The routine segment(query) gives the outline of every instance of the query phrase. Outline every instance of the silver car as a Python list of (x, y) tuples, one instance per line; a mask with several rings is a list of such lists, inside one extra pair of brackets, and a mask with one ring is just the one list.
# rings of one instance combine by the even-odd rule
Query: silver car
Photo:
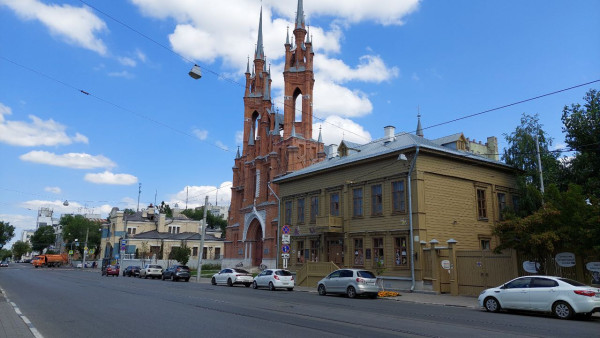
[(333, 272), (318, 282), (317, 286), (319, 294), (323, 296), (329, 293), (346, 294), (349, 298), (353, 298), (359, 295), (366, 295), (372, 298), (377, 298), (379, 290), (379, 288), (376, 283), (376, 277), (372, 272), (362, 269), (341, 269)]
[(151, 277), (152, 279), (157, 278), (161, 278), (163, 269), (161, 265), (146, 264), (140, 271), (139, 278), (143, 278), (148, 279), (146, 278)]

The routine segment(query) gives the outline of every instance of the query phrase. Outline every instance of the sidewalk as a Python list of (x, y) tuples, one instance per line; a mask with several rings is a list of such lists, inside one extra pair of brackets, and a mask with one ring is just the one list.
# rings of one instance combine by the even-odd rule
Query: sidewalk
[(4, 290), (0, 290), (0, 337), (26, 337), (28, 338), (35, 337), (33, 333), (30, 330), (28, 326), (20, 316), (16, 312), (14, 307), (10, 303), (7, 299), (5, 293), (4, 295)]
[[(400, 295), (395, 297), (381, 297), (378, 299), (395, 301), (437, 305), (448, 306), (472, 308), (478, 308), (477, 298), (473, 297), (459, 296), (453, 296), (445, 294), (432, 294), (417, 292), (400, 292)], [(296, 286), (294, 290), (305, 292), (317, 293), (316, 288)]]

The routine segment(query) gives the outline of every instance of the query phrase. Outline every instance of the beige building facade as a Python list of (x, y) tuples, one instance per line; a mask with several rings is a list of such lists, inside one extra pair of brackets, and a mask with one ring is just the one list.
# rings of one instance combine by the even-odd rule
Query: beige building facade
[(306, 262), (332, 262), (339, 266), (370, 269), (389, 280), (412, 284), (418, 289), (428, 289), (430, 283), (422, 276), (422, 269), (431, 262), (423, 259), (424, 249), (429, 248), (431, 241), (438, 241), (441, 248), (450, 240), (456, 241), (454, 248), (458, 250), (491, 250), (497, 243), (492, 234), (492, 226), (501, 219), (501, 210), (508, 207), (518, 207), (515, 173), (509, 166), (490, 158), (445, 146), (421, 136), (406, 133), (395, 135), (393, 127), (386, 127), (385, 137), (365, 145), (347, 144), (343, 140), (338, 149), (338, 154), (324, 161), (274, 180), (279, 185), (281, 201), (280, 226), (289, 226), (291, 235), (289, 269), (298, 271)]

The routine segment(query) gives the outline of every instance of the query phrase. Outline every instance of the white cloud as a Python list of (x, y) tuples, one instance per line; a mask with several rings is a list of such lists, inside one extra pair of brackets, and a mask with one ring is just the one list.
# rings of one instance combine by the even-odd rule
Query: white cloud
[(352, 68), (345, 64), (343, 60), (329, 58), (323, 55), (315, 54), (315, 70), (319, 72), (319, 77), (328, 79), (337, 83), (343, 83), (355, 80), (359, 81), (380, 83), (398, 77), (400, 70), (396, 67), (387, 67), (381, 57), (374, 55), (365, 55), (360, 57), (358, 67)]
[(366, 115), (371, 113), (373, 108), (372, 104), (366, 94), (358, 90), (353, 90), (324, 79), (320, 78), (315, 81), (314, 93), (316, 93), (313, 101), (314, 113), (316, 117), (324, 118), (328, 116), (334, 115), (346, 117), (357, 117)]
[(206, 140), (208, 136), (208, 131), (206, 130), (195, 129), (191, 132), (199, 139), (202, 140)]
[(229, 147), (222, 142), (218, 140), (215, 143), (216, 146), (226, 151), (230, 150), (229, 149)]
[(238, 146), (239, 145), (243, 144), (243, 131), (236, 131), (235, 136), (235, 142)]
[(46, 187), (45, 186), (44, 191), (53, 193), (54, 194), (60, 194), (61, 192), (61, 191), (60, 187)]
[(36, 216), (37, 208), (31, 208), (31, 216), (27, 215), (17, 214), (0, 214), (0, 219), (6, 222), (15, 227), (14, 233), (14, 237), (3, 247), (6, 249), (11, 249), (12, 245), (17, 241), (21, 240), (21, 235), (24, 230), (35, 230), (36, 222)]
[(107, 54), (107, 49), (103, 41), (95, 35), (107, 30), (106, 24), (87, 7), (76, 7), (66, 4), (62, 5), (47, 5), (37, 0), (0, 0), (0, 4), (4, 4), (16, 12), (18, 16), (26, 20), (37, 20), (44, 24), (50, 31), (54, 35), (64, 40), (68, 43), (94, 51), (102, 55)]
[(89, 173), (85, 175), (84, 179), (89, 182), (97, 184), (120, 185), (130, 185), (134, 184), (138, 182), (138, 177), (128, 174), (116, 174), (106, 171), (102, 173)]
[(137, 49), (135, 53), (137, 58), (141, 61), (146, 63), (147, 57), (141, 50)]
[(324, 122), (314, 123), (313, 126), (313, 138), (318, 140), (319, 127), (321, 127), (322, 138), (325, 145), (334, 144), (340, 144), (341, 141), (344, 140), (356, 143), (363, 144), (370, 142), (372, 138), (369, 132), (367, 131), (360, 125), (351, 120), (336, 116), (329, 116)]
[(12, 113), (10, 108), (0, 103), (0, 142), (17, 146), (45, 146), (68, 145), (75, 142), (88, 144), (88, 138), (76, 132), (75, 136), (67, 136), (65, 126), (51, 119), (47, 120), (43, 120), (33, 115), (28, 115), (31, 122), (19, 121), (11, 121), (6, 119), (4, 115), (9, 115)]
[(418, 74), (413, 72), (411, 78), (411, 79), (415, 81), (419, 81), (420, 79), (421, 78), (417, 75)]
[(133, 74), (129, 73), (128, 71), (124, 70), (125, 71), (117, 72), (110, 72), (109, 71), (108, 76), (113, 77), (120, 77), (130, 79), (134, 77)]
[(219, 187), (215, 186), (186, 186), (180, 191), (170, 196), (169, 197), (169, 201), (164, 201), (172, 207), (177, 203), (181, 209), (185, 208), (187, 198), (187, 208), (193, 208), (203, 206), (205, 201), (205, 196), (209, 196), (209, 203), (213, 205), (216, 203), (219, 205), (229, 205), (231, 198), (231, 190), (232, 182), (227, 181), (220, 184)]
[(127, 57), (118, 57), (117, 59), (119, 62), (120, 63), (125, 66), (134, 67), (138, 64), (137, 63), (134, 59)]
[(62, 167), (66, 167), (74, 169), (111, 168), (117, 166), (114, 162), (107, 158), (101, 155), (97, 155), (95, 156), (84, 153), (68, 153), (60, 155), (45, 151), (32, 151), (22, 155), (19, 158), (24, 161)]

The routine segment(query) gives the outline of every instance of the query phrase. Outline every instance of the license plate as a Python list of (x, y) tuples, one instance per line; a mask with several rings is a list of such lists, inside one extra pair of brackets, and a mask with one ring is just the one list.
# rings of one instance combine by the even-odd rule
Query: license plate
[(284, 283), (286, 282), (282, 283), (284, 285), (289, 285), (289, 283)]
[(375, 285), (375, 282), (369, 282), (366, 284), (371, 285)]

